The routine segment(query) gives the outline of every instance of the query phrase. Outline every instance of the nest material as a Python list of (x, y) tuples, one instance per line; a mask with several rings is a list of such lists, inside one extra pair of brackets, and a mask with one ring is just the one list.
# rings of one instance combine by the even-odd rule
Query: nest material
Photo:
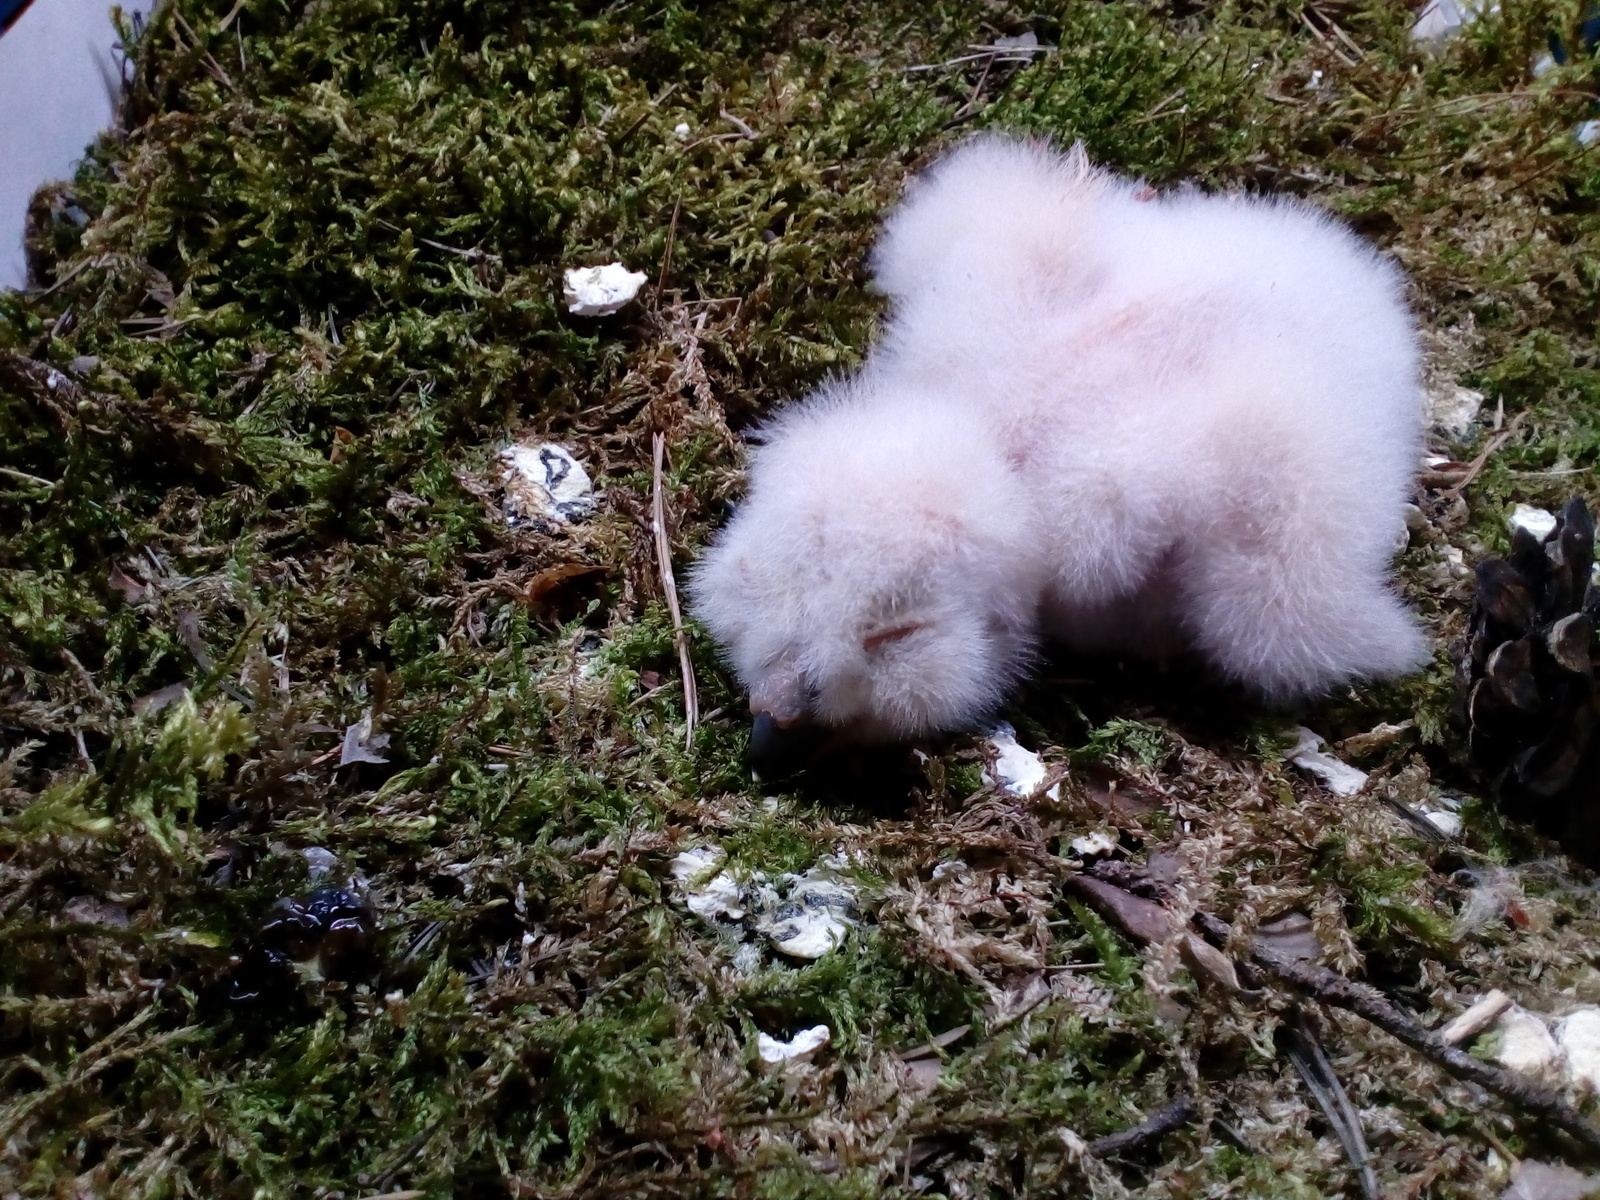
[[(1005, 15), (991, 6), (726, 0), (691, 6), (173, 1), (134, 39), (125, 134), (101, 141), (70, 188), (45, 198), (29, 244), (41, 290), (0, 301), (0, 1034), (0, 1194), (693, 1196), (1350, 1195), (1351, 1173), (1274, 1047), (1280, 998), (1252, 1007), (1186, 967), (1179, 942), (1140, 949), (1059, 886), (1075, 842), (1111, 824), (1120, 855), (1154, 858), (1182, 906), (1217, 914), (1238, 936), (1296, 925), (1329, 967), (1384, 983), (1432, 1026), (1497, 986), (1534, 1012), (1600, 1002), (1596, 892), (1557, 863), (1496, 868), (1464, 895), (1449, 873), (1467, 852), (1513, 861), (1497, 830), (1468, 819), (1461, 844), (1418, 843), (1388, 801), (1421, 809), (1452, 743), (1449, 675), (1362, 691), (1305, 720), (1369, 771), (1363, 794), (1339, 799), (1278, 765), (1275, 739), (1173, 669), (1138, 682), (1038, 680), (1008, 715), (1063, 781), (1060, 802), (985, 789), (970, 740), (930, 748), (887, 785), (870, 773), (807, 793), (750, 782), (736, 692), (701, 638), (688, 643), (706, 711), (686, 749), (675, 621), (660, 600), (655, 496), (680, 570), (740, 487), (735, 430), (853, 362), (871, 337), (879, 303), (861, 288), (868, 243), (908, 171), (977, 124), (1085, 140), (1096, 159), (1153, 184), (1313, 195), (1393, 251), (1454, 354), (1446, 374), (1505, 400), (1507, 424), (1424, 502), (1401, 573), (1410, 601), (1441, 631), (1466, 622), (1455, 567), (1511, 498), (1546, 504), (1544, 470), (1600, 446), (1600, 379), (1590, 364), (1597, 279), (1573, 258), (1600, 233), (1573, 124), (1585, 118), (1594, 59), (1532, 89), (1522, 75), (1551, 10), (1511, 5), (1420, 71), (1390, 5), (1155, 7), (1126, 0)], [(1337, 1008), (1321, 1029), (1388, 1194), (1478, 1200), (1507, 1183), (1497, 1163), (1563, 1154), (1544, 1120), (1442, 1076), (1409, 1047)], [(833, 953), (746, 974), (736, 946), (670, 901), (673, 854), (712, 841), (749, 872), (797, 873), (840, 851), (863, 863), (863, 921)], [(507, 440), (570, 446), (604, 497), (592, 517), (555, 533), (507, 526), (489, 478)], [(378, 926), (370, 966), (335, 955), (305, 922), (312, 847), (361, 870)], [(560, 271), (615, 255), (662, 281), (616, 318), (568, 320)], [(1181, 1094), (1208, 1116), (1108, 1165), (1094, 1148), (1154, 1121)], [(226, 1004), (233, 956), (284, 954), (260, 1004)], [(757, 1047), (826, 1022), (833, 1036), (810, 1060), (767, 1071)], [(345, 762), (340, 732), (370, 711), (389, 762)], [(1038, 26), (1029, 65), (972, 48)], [(670, 451), (656, 487), (653, 433)]]
[(1491, 779), (1495, 797), (1505, 813), (1559, 839), (1566, 851), (1591, 866), (1600, 864), (1600, 757), (1594, 736), (1600, 715), (1593, 665), (1596, 622), (1600, 615), (1600, 592), (1591, 581), (1595, 530), (1593, 518), (1581, 497), (1572, 498), (1562, 507), (1554, 529), (1542, 539), (1518, 526), (1508, 557), (1485, 560), (1477, 569), (1477, 587), (1463, 671), (1466, 676), (1472, 757)]

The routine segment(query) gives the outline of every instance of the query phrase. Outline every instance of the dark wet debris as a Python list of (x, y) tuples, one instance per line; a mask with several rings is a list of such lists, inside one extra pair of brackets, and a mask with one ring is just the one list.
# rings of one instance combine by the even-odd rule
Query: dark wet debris
[(347, 888), (321, 887), (298, 898), (279, 898), (239, 962), (230, 985), (229, 997), (234, 1003), (247, 1004), (274, 999), (275, 995), (302, 983), (353, 980), (374, 967), (377, 915), (368, 901)]

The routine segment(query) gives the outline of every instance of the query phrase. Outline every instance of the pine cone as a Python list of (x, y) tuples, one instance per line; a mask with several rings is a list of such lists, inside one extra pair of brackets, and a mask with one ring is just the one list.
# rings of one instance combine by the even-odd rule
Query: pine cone
[(1584, 500), (1575, 496), (1563, 506), (1554, 529), (1542, 540), (1519, 526), (1507, 559), (1488, 559), (1477, 566), (1477, 587), (1462, 672), (1467, 689), (1471, 755), (1490, 779), (1496, 800), (1507, 817), (1528, 822), (1557, 839), (1569, 854), (1592, 866), (1600, 866), (1600, 698), (1594, 679), (1595, 628), (1600, 621), (1600, 593), (1591, 582), (1595, 526)]

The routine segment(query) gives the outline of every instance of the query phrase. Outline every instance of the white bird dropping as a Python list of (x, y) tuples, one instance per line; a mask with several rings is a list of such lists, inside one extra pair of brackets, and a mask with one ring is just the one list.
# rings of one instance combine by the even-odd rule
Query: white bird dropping
[(1507, 525), (1514, 532), (1518, 529), (1524, 529), (1541, 542), (1554, 531), (1557, 522), (1555, 516), (1547, 510), (1519, 502), (1507, 520)]
[(876, 285), (891, 298), (890, 322), (862, 371), (777, 414), (752, 450), (749, 495), (692, 574), (693, 606), (750, 692), (752, 709), (785, 727), (805, 720), (888, 739), (974, 726), (995, 711), (1048, 636), (1072, 649), (1163, 657), (1186, 648), (1271, 702), (1291, 702), (1354, 678), (1402, 675), (1427, 660), (1426, 640), (1387, 579), (1422, 445), (1419, 356), (1399, 270), (1326, 214), (1297, 202), (1182, 190), (1164, 194), (1093, 168), (1082, 153), (992, 135), (971, 140), (913, 183), (872, 256)]
[(612, 315), (633, 300), (648, 277), (642, 272), (630, 272), (620, 261), (601, 266), (569, 269), (564, 272), (564, 299), (571, 314), (591, 317)]
[(502, 510), (510, 524), (555, 527), (564, 526), (591, 516), (596, 506), (592, 481), (582, 465), (568, 450), (553, 443), (515, 444), (500, 452), (503, 490)]
[(988, 741), (995, 753), (994, 761), (985, 767), (983, 774), (986, 781), (1003, 787), (1011, 795), (1028, 796), (1035, 792), (1046, 777), (1047, 769), (1038, 755), (1022, 746), (1016, 741), (1015, 730), (1009, 723), (1001, 722), (991, 731)]
[(1366, 773), (1330, 755), (1321, 752), (1322, 739), (1313, 731), (1302, 726), (1295, 729), (1298, 740), (1287, 756), (1293, 764), (1313, 775), (1330, 791), (1337, 795), (1348, 796), (1359, 793), (1366, 784), (1368, 777)]
[(758, 1054), (763, 1061), (770, 1064), (806, 1058), (831, 1041), (831, 1030), (825, 1023), (801, 1031), (788, 1041), (781, 1041), (763, 1033), (757, 1034)]
[(742, 887), (728, 871), (719, 869), (726, 858), (720, 848), (700, 847), (681, 852), (674, 860), (671, 873), (683, 894), (687, 907), (699, 917), (714, 924), (723, 918), (736, 922), (743, 918)]
[(1569, 1085), (1594, 1093), (1600, 1093), (1600, 1009), (1584, 1007), (1567, 1014), (1556, 1026), (1556, 1037), (1564, 1055), (1564, 1073)]

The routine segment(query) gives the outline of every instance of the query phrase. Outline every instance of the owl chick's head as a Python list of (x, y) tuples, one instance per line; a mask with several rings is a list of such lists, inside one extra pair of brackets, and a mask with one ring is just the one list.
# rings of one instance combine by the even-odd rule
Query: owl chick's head
[(769, 426), (754, 456), (749, 496), (694, 570), (691, 583), (694, 610), (722, 647), (750, 694), (751, 713), (784, 728), (810, 722), (876, 739), (908, 737), (970, 725), (1000, 702), (1031, 650), (1040, 582), (1028, 513), (993, 439), (967, 413), (935, 404), (884, 403), (867, 382), (826, 392)]

